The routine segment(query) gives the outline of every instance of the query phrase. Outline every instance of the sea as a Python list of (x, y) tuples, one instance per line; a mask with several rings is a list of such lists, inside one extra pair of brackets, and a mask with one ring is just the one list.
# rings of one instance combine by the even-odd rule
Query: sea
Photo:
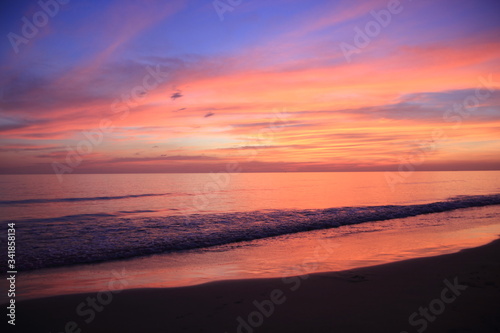
[[(295, 272), (306, 273), (353, 267), (454, 251), (496, 238), (500, 233), (500, 171), (458, 171), (454, 172), (417, 172), (399, 175), (400, 182), (394, 183), (394, 173), (380, 172), (269, 173), (153, 174), (67, 174), (60, 180), (54, 175), (0, 175), (1, 242), (5, 245), (8, 225), (14, 223), (16, 232), (16, 268), (21, 278), (20, 297), (29, 298), (100, 289), (112, 271), (127, 269), (137, 282), (130, 284), (135, 287), (179, 286), (230, 278), (246, 278), (282, 276)], [(327, 255), (316, 261), (311, 255), (318, 252), (318, 243)], [(6, 251), (2, 251), (2, 272), (7, 271)]]

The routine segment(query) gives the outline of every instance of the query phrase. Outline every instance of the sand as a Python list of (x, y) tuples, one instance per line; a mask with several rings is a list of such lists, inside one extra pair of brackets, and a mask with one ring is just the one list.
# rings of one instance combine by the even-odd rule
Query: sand
[(328, 272), (282, 279), (235, 280), (214, 282), (201, 285), (177, 288), (120, 290), (127, 279), (117, 276), (116, 281), (110, 281), (110, 290), (97, 293), (58, 296), (17, 302), (15, 331), (20, 332), (216, 332), (357, 332), (446, 332), (465, 333), (500, 332), (500, 239), (487, 245), (446, 255), (415, 259), (339, 272)]

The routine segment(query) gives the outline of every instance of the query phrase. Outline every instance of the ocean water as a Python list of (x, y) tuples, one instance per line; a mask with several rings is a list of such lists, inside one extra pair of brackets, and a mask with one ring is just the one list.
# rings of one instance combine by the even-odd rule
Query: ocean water
[[(392, 189), (387, 182), (384, 172), (360, 173), (265, 173), (243, 174), (156, 174), (66, 175), (61, 183), (54, 175), (0, 175), (0, 204), (3, 235), (8, 222), (16, 222), (17, 266), (21, 271), (134, 258), (164, 253), (173, 253), (194, 249), (204, 249), (267, 238), (355, 225), (365, 225), (375, 230), (378, 222), (442, 212), (458, 212), (462, 209), (500, 204), (500, 171), (474, 172), (416, 172)], [(351, 232), (367, 232), (366, 228), (350, 228)], [(388, 229), (392, 224), (383, 224)]]

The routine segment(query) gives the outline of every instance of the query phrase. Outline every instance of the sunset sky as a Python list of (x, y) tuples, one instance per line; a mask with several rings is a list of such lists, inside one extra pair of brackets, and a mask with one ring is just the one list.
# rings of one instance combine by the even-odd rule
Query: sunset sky
[(214, 6), (213, 0), (117, 1), (69, 1), (65, 4), (44, 0), (51, 15), (46, 14), (37, 0), (1, 3), (0, 90), (0, 173), (54, 173), (54, 168), (68, 173), (187, 172), (218, 172), (236, 166), (242, 172), (285, 171), (360, 171), (395, 170), (409, 158), (417, 159), (416, 170), (479, 170), (500, 169), (500, 5), (499, 0), (467, 1), (463, 0), (345, 1), (328, 0), (220, 1)]

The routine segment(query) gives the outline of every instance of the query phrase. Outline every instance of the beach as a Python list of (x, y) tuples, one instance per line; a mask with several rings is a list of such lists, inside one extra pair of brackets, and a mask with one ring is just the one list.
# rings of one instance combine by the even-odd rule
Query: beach
[[(35, 195), (19, 193), (0, 202), (7, 207), (4, 226), (13, 223), (19, 249), (16, 253), (15, 295), (0, 294), (1, 305), (15, 300), (15, 325), (8, 325), (17, 332), (39, 331), (52, 332), (240, 332), (495, 332), (498, 328), (497, 308), (499, 279), (499, 259), (500, 211), (497, 172), (486, 173), (423, 173), (394, 193), (388, 190), (382, 173), (350, 174), (252, 174), (234, 178), (231, 189), (210, 198), (215, 206), (187, 214), (170, 209), (168, 205), (182, 207), (199, 199), (195, 189), (208, 176), (142, 175), (122, 188), (126, 176), (109, 177), (107, 197), (86, 183), (103, 181), (102, 175), (76, 176), (71, 179), (79, 192), (56, 192), (48, 177), (22, 177), (6, 180), (11, 188), (36, 180), (43, 184)], [(8, 291), (12, 282), (2, 277), (0, 288)], [(335, 196), (323, 196), (335, 186)], [(290, 188), (302, 189), (291, 197)], [(174, 190), (176, 181), (183, 190)]]
[(407, 260), (388, 264), (336, 272), (319, 273), (292, 278), (238, 280), (222, 281), (187, 287), (123, 290), (117, 289), (112, 292), (67, 295), (23, 301), (18, 303), (16, 328), (23, 331), (82, 332), (409, 332), (497, 332), (500, 328), (500, 315), (498, 311), (498, 300), (500, 296), (500, 239), (489, 244), (445, 255)]
[(365, 333), (500, 333), (500, 19), (500, 1), (378, 1), (306, 0), (248, 1), (237, 0), (101, 1), (35, 0), (2, 2), (4, 45), (0, 49), (0, 301), (5, 332), (80, 333), (197, 333)]

